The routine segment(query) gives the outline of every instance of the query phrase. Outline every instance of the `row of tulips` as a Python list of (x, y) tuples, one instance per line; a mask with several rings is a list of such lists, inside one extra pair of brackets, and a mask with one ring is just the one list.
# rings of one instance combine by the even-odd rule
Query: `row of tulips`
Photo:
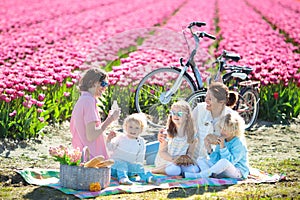
[[(161, 2), (150, 1), (135, 1), (131, 3), (124, 1), (117, 1), (111, 6), (96, 7), (93, 11), (89, 10), (82, 13), (65, 16), (61, 16), (56, 20), (47, 20), (39, 24), (34, 24), (26, 28), (21, 27), (16, 29), (12, 28), (13, 34), (10, 35), (5, 32), (0, 35), (4, 45), (0, 52), (1, 57), (0, 61), (1, 79), (1, 117), (0, 128), (2, 137), (25, 138), (37, 136), (38, 132), (45, 126), (47, 122), (55, 122), (69, 118), (74, 100), (78, 94), (74, 92), (76, 82), (79, 76), (74, 70), (81, 69), (86, 59), (91, 52), (95, 50), (98, 45), (106, 39), (124, 30), (129, 30), (138, 27), (150, 27), (160, 23), (175, 10), (176, 10), (182, 2), (173, 3), (172, 0)], [(58, 28), (53, 31), (47, 29), (47, 25)], [(44, 42), (45, 37), (52, 39), (50, 43)], [(145, 15), (149, 18), (145, 21), (139, 20)], [(24, 53), (24, 57), (17, 57), (20, 51)], [(38, 96), (45, 96), (44, 100), (37, 100)], [(122, 15), (120, 15), (120, 11), (115, 7), (122, 7)], [(125, 21), (130, 22), (126, 24), (120, 24)], [(24, 47), (21, 50), (16, 47)], [(66, 29), (70, 31), (63, 31)]]
[[(32, 60), (31, 55), (37, 55), (38, 53), (45, 54), (48, 49), (53, 49), (53, 45), (66, 41), (71, 41), (67, 38), (79, 36), (75, 39), (81, 41), (81, 34), (88, 30), (93, 31), (98, 31), (104, 28), (105, 32), (104, 37), (111, 37), (109, 28), (108, 30), (110, 24), (102, 26), (101, 24), (106, 21), (111, 19), (118, 18), (119, 14), (125, 15), (126, 13), (130, 13), (140, 7), (147, 7), (147, 1), (144, 5), (140, 3), (130, 4), (126, 2), (122, 1), (111, 5), (99, 7), (75, 14), (71, 15), (65, 14), (58, 18), (45, 21), (40, 23), (34, 24), (29, 27), (24, 27), (12, 29), (12, 31), (1, 33), (0, 40), (2, 45), (0, 49), (1, 61), (7, 61), (4, 65), (9, 66), (19, 60)], [(89, 50), (94, 45), (100, 44), (102, 38), (99, 35), (94, 44), (89, 41), (90, 45), (88, 46)], [(66, 43), (57, 50), (64, 52), (63, 47), (70, 45)], [(122, 7), (124, 12), (117, 11), (114, 7)], [(113, 35), (119, 29), (115, 28), (112, 31)], [(92, 27), (99, 27), (96, 29)], [(72, 18), (72, 20), (68, 19)]]
[[(104, 2), (84, 0), (69, 0), (63, 1), (55, 0), (33, 1), (29, 2), (27, 1), (12, 0), (1, 4), (1, 9), (3, 10), (2, 15), (3, 16), (0, 20), (0, 32), (11, 32), (11, 29), (16, 29), (22, 27), (28, 27), (32, 25), (55, 19), (60, 17), (63, 15), (70, 15), (79, 13), (99, 6), (108, 5), (115, 2), (112, 0), (108, 0)], [(28, 4), (30, 3), (30, 7)]]
[(299, 13), (300, 11), (300, 2), (296, 0), (297, 1), (293, 0), (273, 0), (276, 2), (286, 8), (288, 8), (292, 10), (294, 10), (294, 11)]
[[(254, 72), (252, 74), (252, 78), (261, 81), (262, 85), (261, 90), (261, 102), (262, 108), (260, 111), (261, 117), (270, 120), (278, 120), (289, 119), (293, 117), (297, 117), (300, 113), (299, 98), (300, 75), (299, 71), (300, 63), (300, 55), (293, 52), (297, 47), (290, 43), (286, 43), (284, 36), (279, 33), (278, 30), (273, 30), (267, 22), (261, 19), (264, 17), (259, 14), (251, 7), (243, 1), (233, 0), (225, 4), (224, 0), (219, 0), (219, 24), (221, 31), (220, 33), (223, 39), (219, 44), (219, 48), (222, 48), (240, 53), (243, 58), (241, 62), (254, 68)], [(274, 100), (274, 94), (280, 95), (276, 102)], [(268, 9), (269, 14), (273, 10)], [(299, 30), (299, 26), (294, 28)], [(289, 92), (285, 90), (290, 90)]]
[[(296, 11), (289, 9), (291, 8), (287, 8), (279, 3), (274, 3), (274, 1), (272, 0), (265, 0), (263, 4), (258, 0), (248, 0), (247, 2), (263, 15), (268, 21), (274, 25), (279, 29), (283, 31), (292, 39), (297, 43), (300, 44), (300, 29), (297, 27), (300, 27), (299, 12), (300, 11)], [(296, 0), (296, 4), (300, 5)], [(270, 12), (270, 9), (272, 9), (272, 12)]]
[[(112, 61), (119, 59), (119, 57), (122, 57), (122, 54), (126, 54), (130, 53), (130, 47), (137, 45), (139, 39), (143, 40), (147, 37), (149, 37), (149, 34), (152, 30), (153, 25), (157, 25), (163, 22), (166, 18), (170, 17), (175, 10), (180, 7), (180, 5), (185, 1), (179, 1), (173, 2), (167, 1), (163, 1), (144, 8), (130, 13), (126, 16), (119, 17), (114, 19), (114, 21), (108, 21), (108, 23), (104, 23), (104, 26), (108, 25), (105, 31), (110, 30), (110, 28), (118, 28), (117, 34), (110, 35), (107, 40), (106, 40), (87, 57), (93, 62), (100, 63), (103, 67), (103, 65), (107, 65)], [(143, 20), (140, 18), (135, 16), (143, 16)], [(144, 12), (149, 13), (149, 15), (144, 15)], [(120, 51), (120, 50), (124, 49), (124, 52)], [(123, 19), (126, 18), (126, 20)]]

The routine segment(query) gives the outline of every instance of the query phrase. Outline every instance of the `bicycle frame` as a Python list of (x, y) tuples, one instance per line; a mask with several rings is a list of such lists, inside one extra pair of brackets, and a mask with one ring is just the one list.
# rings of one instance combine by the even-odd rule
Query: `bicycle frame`
[(199, 70), (195, 62), (194, 61), (194, 57), (196, 53), (199, 46), (199, 42), (200, 42), (199, 38), (197, 36), (193, 35), (194, 38), (196, 42), (196, 46), (192, 53), (190, 57), (191, 58), (188, 62), (189, 66), (191, 66), (193, 73), (195, 77), (198, 88), (196, 89), (200, 90), (204, 88), (204, 86), (202, 78)]
[(167, 104), (170, 100), (172, 95), (178, 90), (183, 78), (183, 76), (187, 70), (187, 68), (190, 66), (186, 65), (185, 65), (183, 69), (181, 70), (180, 74), (172, 87), (166, 92), (161, 94), (159, 99), (160, 99), (161, 102)]
[[(200, 32), (198, 37), (197, 33), (193, 33), (192, 28), (189, 28), (195, 42), (195, 46), (193, 50), (191, 52), (188, 60), (184, 65), (182, 57), (180, 60), (180, 63), (182, 67), (181, 72), (174, 84), (167, 92), (161, 94), (160, 99), (161, 103), (167, 103), (169, 102), (172, 95), (178, 90), (181, 84), (184, 74), (188, 71), (186, 70), (191, 66), (194, 77), (195, 77), (197, 90), (204, 90), (204, 86), (200, 71), (199, 70), (195, 62), (194, 61), (194, 57), (196, 54), (199, 46), (200, 40), (199, 38), (208, 37), (215, 39), (214, 36), (209, 35), (204, 32)], [(188, 45), (188, 43), (185, 34), (183, 33), (184, 37)]]
[[(194, 43), (191, 50), (185, 34), (184, 36), (188, 46), (188, 54), (187, 61), (180, 57), (180, 67), (176, 67), (176, 66), (159, 68), (147, 73), (138, 84), (135, 94), (135, 104), (137, 111), (147, 114), (149, 123), (154, 126), (158, 127), (165, 126), (166, 122), (166, 115), (171, 103), (180, 99), (186, 99), (191, 94), (198, 90), (204, 91), (206, 90), (202, 81), (201, 72), (197, 67), (194, 60), (201, 39), (207, 37), (211, 39), (215, 39), (215, 36), (210, 35), (202, 31), (193, 31), (193, 26), (201, 27), (206, 24), (203, 22), (192, 22), (188, 27), (183, 30), (183, 35), (189, 29), (192, 37), (190, 38), (192, 42), (190, 44)], [(192, 72), (188, 72), (190, 66)]]

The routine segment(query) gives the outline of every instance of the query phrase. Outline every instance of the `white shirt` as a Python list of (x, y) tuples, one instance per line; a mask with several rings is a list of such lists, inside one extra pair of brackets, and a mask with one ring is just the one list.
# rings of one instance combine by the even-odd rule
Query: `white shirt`
[[(179, 156), (182, 155), (186, 155), (187, 151), (189, 147), (189, 143), (187, 143), (187, 138), (186, 136), (182, 137), (179, 137), (177, 136), (173, 138), (169, 138), (168, 145), (168, 153), (173, 157)], [(171, 163), (172, 162), (167, 161), (160, 157), (159, 153), (158, 153), (155, 160), (155, 165), (156, 167)]]
[(133, 139), (122, 133), (120, 134), (118, 133), (117, 137), (113, 138), (110, 143), (107, 143), (108, 150), (112, 152), (111, 154), (111, 158), (114, 159), (126, 161), (130, 163), (143, 163), (145, 156), (146, 149), (145, 146), (145, 140), (141, 137), (135, 138)]

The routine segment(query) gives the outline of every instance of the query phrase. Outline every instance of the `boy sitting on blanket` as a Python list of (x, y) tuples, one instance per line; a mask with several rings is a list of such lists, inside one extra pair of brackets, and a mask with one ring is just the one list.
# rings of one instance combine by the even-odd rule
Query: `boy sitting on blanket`
[(145, 145), (145, 140), (139, 135), (145, 131), (147, 124), (146, 117), (142, 114), (134, 113), (136, 114), (129, 115), (125, 120), (123, 126), (124, 133), (119, 134), (116, 136), (114, 132), (111, 132), (107, 138), (107, 144), (108, 150), (112, 151), (111, 157), (115, 162), (111, 169), (112, 176), (117, 178), (120, 184), (131, 185), (133, 184), (133, 181), (128, 178), (131, 176), (138, 175), (142, 182), (151, 183), (155, 183), (156, 179), (151, 172), (145, 172), (143, 165), (146, 150)]

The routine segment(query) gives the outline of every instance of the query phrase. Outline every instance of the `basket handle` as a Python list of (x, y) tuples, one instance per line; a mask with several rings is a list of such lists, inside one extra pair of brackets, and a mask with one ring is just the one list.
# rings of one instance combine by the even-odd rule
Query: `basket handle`
[(84, 146), (82, 152), (82, 156), (81, 161), (84, 163), (90, 160), (90, 152), (88, 146)]

